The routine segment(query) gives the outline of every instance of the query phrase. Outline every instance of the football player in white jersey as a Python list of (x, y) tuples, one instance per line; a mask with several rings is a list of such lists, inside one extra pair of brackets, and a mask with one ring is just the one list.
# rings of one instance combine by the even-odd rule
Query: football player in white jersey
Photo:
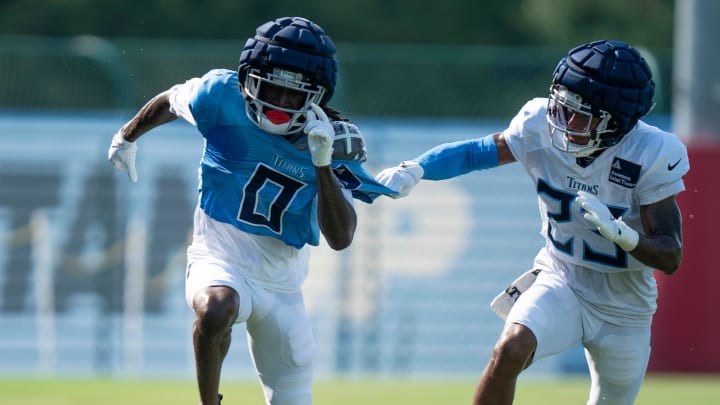
[(352, 197), (369, 203), (380, 194), (395, 194), (377, 182), (361, 166), (366, 154), (363, 138), (357, 127), (340, 118), (335, 110), (327, 106), (335, 88), (338, 65), (335, 45), (321, 27), (301, 17), (282, 17), (259, 26), (254, 37), (248, 39), (241, 54), (238, 71), (216, 69), (159, 93), (114, 135), (107, 157), (116, 169), (126, 170), (132, 182), (138, 181), (135, 168), (136, 140), (149, 130), (179, 117), (197, 127), (206, 142), (200, 168), (199, 200), (194, 217), (193, 240), (187, 251), (186, 299), (196, 316), (192, 330), (199, 396), (202, 404), (218, 404), (222, 398), (218, 392), (222, 363), (229, 349), (232, 324), (246, 322), (251, 354), (268, 404), (306, 405), (312, 402), (312, 365), (314, 340), (300, 288), (308, 273), (309, 245), (318, 245), (321, 232), (331, 248), (341, 251), (352, 243), (357, 220)]
[(520, 161), (535, 184), (542, 220), (541, 232), (546, 242), (529, 270), (493, 301), (492, 308), (507, 322), (476, 388), (474, 404), (512, 404), (518, 375), (534, 361), (568, 350), (582, 342), (592, 380), (587, 404), (632, 404), (639, 391), (649, 361), (651, 321), (656, 308), (657, 291), (653, 268), (670, 275), (678, 269), (682, 255), (681, 217), (675, 195), (684, 190), (683, 175), (690, 169), (686, 149), (678, 137), (639, 120), (653, 108), (654, 84), (649, 66), (636, 49), (624, 42), (601, 40), (579, 45), (560, 61), (554, 72), (549, 97), (528, 100), (503, 132), (480, 138), (439, 145), (416, 158), (379, 172), (375, 179), (406, 196), (419, 180), (444, 180), (470, 172)]

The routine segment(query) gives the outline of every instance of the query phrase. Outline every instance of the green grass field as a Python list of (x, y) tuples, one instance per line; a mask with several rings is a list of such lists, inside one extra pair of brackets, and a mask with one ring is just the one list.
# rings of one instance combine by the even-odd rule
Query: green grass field
[[(197, 404), (194, 381), (139, 380), (15, 379), (0, 379), (0, 405), (79, 405), (92, 404), (115, 405), (134, 405)], [(470, 404), (474, 387), (474, 381), (459, 381), (455, 382), (435, 381), (318, 380), (315, 387), (315, 405), (464, 405)], [(640, 393), (637, 405), (705, 405), (720, 404), (720, 376), (654, 376), (648, 378)], [(515, 403), (533, 405), (576, 405), (585, 403), (588, 388), (586, 379), (569, 379), (554, 381), (520, 381)], [(221, 390), (225, 396), (224, 404), (262, 405), (263, 403), (260, 387), (253, 381), (239, 382), (224, 381)]]

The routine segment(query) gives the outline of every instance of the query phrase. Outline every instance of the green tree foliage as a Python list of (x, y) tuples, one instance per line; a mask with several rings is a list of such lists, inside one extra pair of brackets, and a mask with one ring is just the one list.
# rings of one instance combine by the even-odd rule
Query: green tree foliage
[(319, 0), (142, 0), (0, 0), (0, 108), (93, 109), (134, 109), (156, 93), (214, 67), (234, 69), (242, 46), (258, 25), (280, 16), (297, 15), (308, 17), (323, 26), (337, 44), (340, 63), (339, 85), (332, 103), (341, 110), (367, 116), (484, 117), (509, 117), (529, 98), (545, 95), (553, 68), (570, 47), (594, 39), (620, 39), (651, 51), (658, 88), (655, 111), (669, 111), (673, 0)]
[(155, 0), (139, 1), (117, 0), (0, 0), (0, 34), (24, 34), (66, 36), (89, 34), (110, 37), (202, 38), (226, 39), (245, 38), (261, 23), (273, 18), (286, 15), (300, 15), (315, 20), (328, 31), (336, 42), (372, 42), (483, 45), (532, 45), (567, 46), (597, 38), (616, 38), (645, 46), (666, 48), (672, 45), (673, 0), (607, 0), (599, 1), (553, 0), (329, 0), (302, 1), (292, 0), (247, 0), (239, 1), (217, 0)]
[(592, 1), (564, 0), (523, 0), (519, 11), (526, 29), (534, 33), (541, 42), (565, 46), (570, 46), (596, 39), (618, 39), (640, 46), (659, 48), (671, 48), (673, 38), (673, 20), (674, 2), (670, 0), (614, 0)]

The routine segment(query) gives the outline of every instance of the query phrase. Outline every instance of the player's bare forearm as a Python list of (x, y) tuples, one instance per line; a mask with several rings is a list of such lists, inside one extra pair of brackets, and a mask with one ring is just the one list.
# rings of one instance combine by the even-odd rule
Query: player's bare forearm
[(346, 199), (342, 192), (332, 171), (329, 166), (315, 168), (317, 178), (318, 192), (318, 217), (319, 227), (330, 247), (335, 250), (341, 250), (347, 248), (352, 242), (357, 223), (357, 218), (353, 207)]
[(169, 97), (170, 91), (168, 90), (157, 95), (145, 104), (132, 119), (125, 124), (121, 129), (124, 138), (128, 141), (133, 142), (145, 133), (156, 127), (174, 120), (178, 117), (170, 111), (170, 106)]
[(493, 137), (495, 141), (498, 154), (498, 164), (502, 165), (515, 162), (516, 160), (509, 148), (502, 132), (493, 133)]
[(672, 274), (678, 269), (682, 258), (682, 224), (680, 211), (674, 196), (657, 203), (641, 207), (641, 215), (644, 225), (645, 235), (640, 236), (638, 246), (629, 253), (643, 263), (667, 274)]

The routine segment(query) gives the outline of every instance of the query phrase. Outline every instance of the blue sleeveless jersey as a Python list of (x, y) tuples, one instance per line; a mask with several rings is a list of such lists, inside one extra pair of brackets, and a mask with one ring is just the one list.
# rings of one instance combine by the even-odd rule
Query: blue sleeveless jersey
[[(245, 112), (245, 101), (240, 91), (236, 71), (213, 69), (202, 77), (202, 84), (190, 102), (190, 107), (198, 129), (205, 139), (205, 148), (200, 168), (200, 206), (207, 215), (218, 221), (231, 224), (245, 232), (277, 238), (289, 245), (298, 248), (306, 244), (319, 245), (319, 230), (317, 216), (317, 188), (314, 168), (308, 150), (300, 150), (281, 136), (263, 131), (249, 120)], [(354, 197), (369, 204), (380, 195), (394, 195), (393, 191), (381, 185), (356, 161), (335, 160), (332, 164), (333, 170), (345, 189), (351, 190)]]

